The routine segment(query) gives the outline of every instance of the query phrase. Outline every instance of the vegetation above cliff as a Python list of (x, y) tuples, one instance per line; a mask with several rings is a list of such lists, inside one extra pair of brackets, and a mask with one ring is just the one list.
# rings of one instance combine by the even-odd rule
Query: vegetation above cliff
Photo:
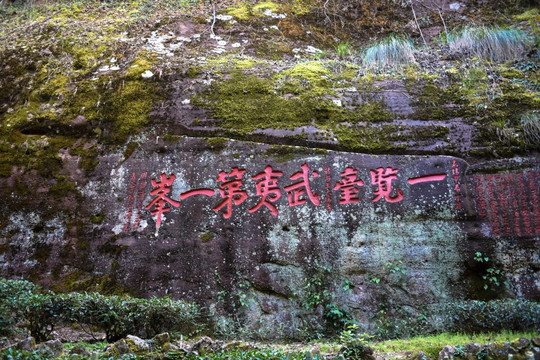
[[(13, 166), (24, 166), (28, 147), (38, 141), (51, 144), (61, 134), (69, 148), (79, 138), (94, 139), (103, 144), (123, 144), (144, 129), (159, 129), (162, 117), (204, 136), (221, 129), (219, 134), (244, 140), (255, 132), (285, 129), (292, 131), (287, 136), (270, 136), (272, 142), (300, 144), (369, 153), (391, 153), (397, 150), (413, 153), (466, 154), (470, 157), (506, 157), (538, 150), (538, 61), (539, 13), (526, 2), (495, 2), (476, 8), (473, 3), (444, 4), (388, 0), (355, 2), (302, 0), (284, 2), (256, 1), (246, 2), (216, 1), (213, 15), (212, 3), (200, 1), (162, 1), (154, 2), (6, 2), (0, 10), (2, 21), (0, 66), (3, 74), (0, 104), (0, 175), (9, 176)], [(43, 153), (54, 160), (59, 149), (45, 145)]]

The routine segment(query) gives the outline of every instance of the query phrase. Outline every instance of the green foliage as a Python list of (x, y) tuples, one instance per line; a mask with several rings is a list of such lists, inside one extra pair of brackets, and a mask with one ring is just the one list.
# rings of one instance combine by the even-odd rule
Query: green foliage
[(9, 349), (4, 352), (0, 352), (0, 360), (30, 360), (28, 359), (37, 360), (50, 360), (49, 356), (41, 353), (37, 350), (33, 352), (24, 351), (20, 350)]
[(379, 310), (373, 318), (377, 326), (375, 332), (375, 336), (379, 339), (392, 339), (409, 337), (424, 334), (429, 334), (435, 331), (429, 320), (429, 312), (425, 310), (415, 313), (410, 308), (404, 307), (391, 299), (379, 304)]
[(407, 38), (395, 35), (392, 35), (376, 42), (364, 50), (363, 55), (363, 63), (370, 68), (394, 68), (416, 62), (415, 61), (414, 56), (414, 46), (411, 40)]
[(451, 49), (455, 51), (466, 51), (474, 56), (497, 61), (501, 61), (513, 59), (521, 57), (527, 48), (529, 42), (527, 33), (522, 30), (510, 27), (503, 27), (495, 26), (487, 27), (466, 27), (459, 31), (449, 34), (448, 41)]
[(173, 353), (168, 353), (164, 359), (169, 360), (223, 360), (227, 359), (244, 360), (268, 360), (272, 359), (295, 360), (322, 360), (322, 358), (317, 355), (313, 356), (311, 353), (307, 352), (306, 353), (298, 351), (294, 352), (289, 352), (281, 349), (265, 348), (266, 349), (261, 349), (246, 351), (219, 352), (201, 355), (197, 355), (192, 353), (187, 355), (183, 352)]
[(18, 310), (23, 308), (26, 304), (21, 301), (30, 298), (35, 293), (39, 291), (40, 287), (30, 282), (22, 280), (0, 280), (0, 335), (9, 335), (15, 331), (15, 325), (23, 319), (22, 313)]
[(352, 44), (348, 41), (344, 42), (340, 42), (334, 46), (335, 51), (337, 55), (340, 59), (342, 59), (352, 54)]
[(540, 324), (540, 303), (526, 300), (513, 299), (513, 300), (470, 301), (452, 302), (441, 306), (436, 310), (439, 320), (443, 325), (443, 331), (454, 332), (465, 332), (469, 333), (495, 331), (502, 329), (518, 331), (529, 330), (534, 330), (537, 325)]
[[(504, 273), (499, 269), (492, 267), (486, 268), (486, 273), (481, 277), (486, 281), (484, 285), (484, 290), (489, 290), (487, 289), (495, 290), (501, 286), (501, 283), (508, 286), (508, 282), (502, 282), (502, 278), (504, 277)], [(480, 252), (476, 252), (474, 258), (475, 261), (481, 263), (489, 263), (489, 258), (485, 256)]]
[(523, 132), (524, 139), (527, 144), (538, 147), (540, 146), (540, 117), (538, 111), (532, 111), (534, 112), (529, 112), (525, 114), (521, 117), (521, 124)]
[(117, 340), (129, 334), (139, 334), (150, 337), (165, 331), (180, 331), (185, 334), (193, 334), (204, 329), (201, 312), (197, 305), (179, 300), (153, 297), (149, 299), (142, 299), (125, 296), (106, 296), (96, 293), (89, 293), (56, 294), (52, 292), (40, 292), (38, 287), (25, 281), (20, 282), (2, 279), (0, 283), (0, 309), (1, 329), (2, 333), (10, 333), (17, 323), (24, 321), (31, 334), (38, 341), (46, 340), (59, 322), (69, 323), (86, 324), (97, 328), (106, 333), (108, 342)]
[(463, 333), (443, 333), (435, 335), (423, 336), (419, 336), (408, 338), (382, 341), (371, 344), (377, 352), (386, 353), (390, 352), (401, 353), (412, 351), (421, 351), (428, 355), (431, 359), (437, 359), (439, 353), (444, 346), (449, 345), (455, 345), (456, 349), (454, 356), (459, 357), (465, 354), (465, 345), (469, 343), (475, 343), (484, 344), (492, 342), (510, 342), (519, 337), (531, 338), (537, 335), (536, 332), (519, 332), (519, 333), (507, 331), (502, 331), (504, 332), (467, 334)]
[(476, 333), (494, 331), (502, 329), (517, 331), (535, 330), (535, 326), (540, 322), (540, 303), (526, 300), (502, 300), (480, 301), (471, 300), (447, 303), (415, 312), (392, 301), (381, 303), (379, 312), (373, 318), (377, 325), (375, 334), (378, 339), (393, 339), (448, 332)]
[(357, 334), (358, 326), (355, 324), (347, 326), (347, 329), (342, 332), (339, 337), (339, 341), (343, 346), (340, 352), (346, 359), (359, 359), (357, 360), (372, 358), (373, 350), (368, 346), (369, 340), (373, 337), (365, 333), (361, 334)]
[(489, 258), (488, 257), (484, 257), (482, 253), (480, 252), (476, 252), (474, 258), (475, 261), (480, 262), (486, 262), (486, 264), (489, 260)]
[[(304, 279), (305, 283), (304, 289), (305, 293), (301, 300), (301, 304), (306, 310), (315, 311), (319, 307), (324, 308), (323, 316), (328, 328), (339, 332), (351, 323), (351, 317), (346, 310), (334, 303), (334, 296), (332, 292), (328, 290), (330, 286), (330, 278), (332, 271), (329, 267), (322, 265), (319, 258), (315, 257), (312, 264), (313, 271), (310, 276)], [(348, 286), (353, 283), (349, 282)]]

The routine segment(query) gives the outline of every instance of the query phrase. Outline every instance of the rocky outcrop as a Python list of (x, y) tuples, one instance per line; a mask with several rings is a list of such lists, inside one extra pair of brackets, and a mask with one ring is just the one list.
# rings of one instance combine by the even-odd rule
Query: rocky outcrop
[[(296, 338), (341, 327), (352, 317), (367, 331), (375, 325), (374, 316), (389, 310), (415, 315), (439, 303), (457, 299), (540, 298), (540, 182), (536, 136), (538, 93), (533, 81), (537, 75), (533, 52), (511, 63), (472, 61), (440, 44), (415, 52), (416, 63), (402, 69), (372, 69), (357, 56), (327, 55), (314, 45), (335, 48), (334, 39), (346, 34), (359, 41), (369, 32), (351, 31), (330, 36), (324, 8), (290, 8), (287, 2), (264, 2), (261, 10), (237, 1), (231, 9), (222, 9), (211, 37), (204, 12), (193, 15), (157, 12), (137, 22), (113, 5), (106, 10), (79, 3), (22, 28), (17, 20), (7, 21), (0, 46), (1, 85), (0, 106), (0, 276), (10, 278), (26, 278), (59, 292), (89, 291), (140, 296), (168, 296), (199, 302), (209, 311), (218, 332), (228, 333), (240, 327), (260, 338)], [(408, 10), (389, 0), (384, 11), (375, 11), (374, 2), (330, 2), (350, 10), (358, 29), (404, 28), (416, 35)], [(483, 10), (464, 1), (440, 8), (437, 16), (425, 16), (425, 21), (451, 16), (457, 26), (480, 16)], [(108, 26), (96, 26), (95, 37), (82, 36), (97, 19)], [(517, 16), (526, 27), (534, 18), (530, 13)], [(361, 17), (366, 11), (374, 11), (379, 21)], [(130, 347), (126, 340), (115, 349), (120, 353)], [(135, 17), (149, 9), (129, 9)]]
[[(250, 142), (224, 141), (213, 151), (206, 140), (180, 137), (171, 142), (157, 137), (148, 140), (128, 157), (118, 151), (102, 157), (93, 174), (73, 190), (83, 201), (77, 203), (77, 218), (93, 218), (94, 223), (84, 224), (65, 211), (48, 212), (41, 198), (27, 199), (33, 210), (18, 210), (15, 203), (3, 233), (12, 235), (3, 239), (3, 273), (18, 277), (30, 272), (52, 274), (42, 279), (68, 290), (91, 284), (109, 290), (122, 289), (141, 296), (169, 295), (206, 304), (216, 317), (240, 310), (246, 326), (268, 337), (297, 337), (299, 329), (328, 325), (323, 315), (330, 303), (351, 315), (367, 328), (380, 303), (393, 298), (414, 309), (440, 299), (492, 297), (505, 293), (534, 300), (540, 292), (537, 272), (531, 271), (538, 251), (538, 172), (533, 166), (534, 158), (504, 163), (505, 172), (492, 173), (501, 163), (470, 165), (460, 158), (443, 156), (404, 156), (372, 155), (272, 146)], [(227, 330), (225, 317), (217, 323)]]

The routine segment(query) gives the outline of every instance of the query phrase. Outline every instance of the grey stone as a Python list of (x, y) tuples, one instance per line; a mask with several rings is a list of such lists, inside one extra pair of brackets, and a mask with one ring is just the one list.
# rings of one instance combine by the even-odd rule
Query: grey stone
[(446, 345), (439, 353), (438, 358), (438, 360), (449, 360), (454, 358), (455, 348), (455, 347), (450, 345)]
[(37, 347), (35, 340), (33, 337), (28, 337), (18, 342), (14, 345), (12, 347), (13, 349), (26, 351), (31, 352), (36, 351)]
[(85, 357), (90, 357), (92, 352), (82, 345), (78, 344), (80, 345), (75, 345), (69, 352), (70, 355), (79, 355)]
[(207, 336), (203, 336), (203, 337), (193, 344), (189, 352), (192, 353), (196, 353), (199, 355), (203, 355), (209, 353), (214, 353), (220, 350), (224, 343), (220, 341), (215, 341), (211, 339), (211, 338)]
[(488, 356), (492, 358), (494, 360), (505, 360), (508, 356), (510, 349), (509, 345), (506, 343), (498, 342), (494, 342), (496, 343), (491, 343), (487, 345), (486, 349)]
[(482, 350), (483, 346), (481, 344), (473, 343), (469, 343), (465, 345), (465, 350), (466, 352), (475, 354)]
[(531, 343), (528, 339), (522, 337), (516, 340), (512, 343), (512, 347), (520, 351), (524, 349), (528, 348)]
[(171, 340), (170, 334), (167, 332), (156, 335), (152, 339), (154, 343), (156, 345), (154, 346), (161, 347), (165, 344), (170, 342)]
[(46, 353), (55, 358), (62, 356), (64, 353), (64, 348), (63, 343), (59, 340), (51, 340), (47, 341), (43, 344), (42, 345), (45, 350)]
[(109, 347), (106, 351), (107, 356), (120, 356), (126, 354), (133, 354), (125, 339), (120, 339)]
[(144, 340), (136, 336), (130, 335), (128, 335), (125, 340), (127, 345), (129, 348), (131, 353), (133, 353), (137, 355), (142, 355), (146, 354), (150, 351), (150, 347), (148, 343)]

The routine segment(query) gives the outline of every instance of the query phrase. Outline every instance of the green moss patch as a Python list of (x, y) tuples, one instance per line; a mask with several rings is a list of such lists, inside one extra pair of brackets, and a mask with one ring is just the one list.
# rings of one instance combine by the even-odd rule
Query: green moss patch
[(260, 17), (264, 16), (264, 11), (269, 10), (273, 12), (277, 12), (281, 9), (281, 5), (275, 2), (269, 1), (261, 1), (253, 5), (246, 1), (240, 1), (233, 7), (227, 9), (226, 13), (233, 16), (239, 20), (248, 20), (253, 17)]

